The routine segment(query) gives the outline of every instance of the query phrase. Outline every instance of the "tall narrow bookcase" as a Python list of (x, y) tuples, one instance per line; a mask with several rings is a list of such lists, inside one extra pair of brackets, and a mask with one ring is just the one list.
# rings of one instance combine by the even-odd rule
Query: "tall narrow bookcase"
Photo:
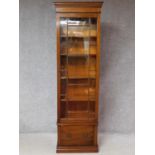
[(57, 121), (58, 131), (58, 135), (57, 152), (98, 152), (97, 134), (98, 120), (98, 108), (99, 86), (99, 75), (100, 53), (100, 14), (103, 1), (70, 1), (62, 0), (60, 1), (56, 1), (54, 2), (56, 9), (56, 18), (57, 40), (57, 71), (58, 93), (57, 92), (58, 100), (58, 117)]

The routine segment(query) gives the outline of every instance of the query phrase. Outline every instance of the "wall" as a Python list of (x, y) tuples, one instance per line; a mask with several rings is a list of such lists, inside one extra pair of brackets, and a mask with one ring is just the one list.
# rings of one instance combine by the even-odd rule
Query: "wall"
[[(20, 132), (56, 132), (56, 117), (57, 111), (56, 107), (57, 101), (56, 94), (57, 90), (56, 77), (56, 38), (55, 15), (55, 10), (53, 5), (52, 7), (52, 0), (20, 0)], [(134, 132), (134, 0), (105, 0), (102, 16), (101, 60), (100, 100), (100, 112), (99, 129), (102, 133), (103, 131), (112, 132)]]

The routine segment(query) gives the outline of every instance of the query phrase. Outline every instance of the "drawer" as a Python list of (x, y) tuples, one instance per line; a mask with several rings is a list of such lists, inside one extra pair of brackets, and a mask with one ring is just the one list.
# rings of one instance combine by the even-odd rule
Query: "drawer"
[(72, 126), (68, 125), (64, 125), (62, 126), (61, 126), (59, 131), (60, 133), (59, 132), (60, 140), (60, 145), (63, 146), (82, 146), (93, 145), (94, 143), (94, 126), (86, 125), (82, 126), (78, 125), (73, 126), (72, 124)]

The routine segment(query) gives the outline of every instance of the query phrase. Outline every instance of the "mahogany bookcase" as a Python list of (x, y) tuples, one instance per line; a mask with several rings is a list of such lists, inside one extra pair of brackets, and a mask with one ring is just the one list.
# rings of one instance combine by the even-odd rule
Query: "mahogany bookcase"
[(58, 115), (57, 117), (58, 135), (57, 152), (98, 152), (97, 134), (98, 122), (98, 108), (99, 86), (99, 77), (100, 55), (100, 36), (101, 32), (100, 27), (100, 19), (101, 9), (103, 1), (67, 1), (62, 0), (60, 1), (55, 1), (54, 4), (56, 8), (56, 19), (57, 41), (57, 84), (58, 90), (57, 94), (58, 100), (57, 110)]

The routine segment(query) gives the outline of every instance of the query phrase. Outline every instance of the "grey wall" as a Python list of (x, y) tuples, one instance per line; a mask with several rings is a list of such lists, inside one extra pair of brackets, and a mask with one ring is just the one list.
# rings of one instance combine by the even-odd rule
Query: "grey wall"
[[(20, 132), (56, 132), (56, 106), (57, 102), (56, 95), (57, 88), (56, 87), (56, 38), (55, 15), (55, 11), (52, 5), (52, 0), (20, 0)], [(100, 131), (119, 132), (134, 132), (134, 0), (105, 0), (102, 17), (102, 24), (101, 65), (100, 96), (100, 118), (99, 125)]]

